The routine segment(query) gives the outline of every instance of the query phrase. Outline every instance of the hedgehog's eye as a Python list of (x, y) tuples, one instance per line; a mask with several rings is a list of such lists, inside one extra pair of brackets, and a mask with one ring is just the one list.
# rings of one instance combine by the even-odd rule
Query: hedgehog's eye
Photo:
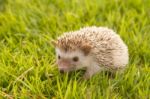
[(76, 62), (80, 59), (76, 56), (74, 58), (73, 56), (73, 61)]
[(58, 57), (59, 60), (61, 58), (59, 54)]

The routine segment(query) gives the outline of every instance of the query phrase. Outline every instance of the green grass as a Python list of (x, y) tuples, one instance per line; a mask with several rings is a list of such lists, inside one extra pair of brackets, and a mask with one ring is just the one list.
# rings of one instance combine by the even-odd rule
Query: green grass
[[(42, 99), (48, 98), (53, 99), (89, 99), (87, 98), (96, 99), (150, 99), (150, 0), (125, 0), (127, 1), (119, 0), (0, 0), (0, 98), (1, 98)], [(117, 74), (115, 78), (111, 78), (103, 72), (96, 75), (88, 81), (79, 81), (79, 79), (83, 73), (81, 71), (63, 75), (59, 73), (55, 64), (55, 56), (54, 47), (50, 43), (51, 40), (54, 39), (66, 31), (76, 30), (81, 27), (88, 26), (93, 26), (91, 25), (102, 26), (106, 26), (115, 30), (122, 38), (128, 46), (129, 50), (130, 58), (130, 62), (127, 69), (125, 70), (124, 74)]]

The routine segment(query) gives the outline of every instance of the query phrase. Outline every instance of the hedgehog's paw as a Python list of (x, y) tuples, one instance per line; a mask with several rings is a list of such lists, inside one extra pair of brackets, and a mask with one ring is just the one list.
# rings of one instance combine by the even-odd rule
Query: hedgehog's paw
[(100, 66), (96, 65), (91, 66), (87, 67), (87, 69), (84, 75), (83, 74), (83, 79), (90, 79), (92, 76), (98, 72), (101, 72), (99, 71), (103, 70)]
[(85, 72), (85, 73), (82, 77), (81, 79), (86, 80), (90, 79), (92, 75), (91, 75), (87, 72)]

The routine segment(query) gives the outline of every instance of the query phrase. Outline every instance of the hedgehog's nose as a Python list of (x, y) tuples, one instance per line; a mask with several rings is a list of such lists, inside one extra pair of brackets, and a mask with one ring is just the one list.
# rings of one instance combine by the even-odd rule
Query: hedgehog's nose
[(64, 70), (60, 69), (59, 71), (60, 73), (64, 73)]

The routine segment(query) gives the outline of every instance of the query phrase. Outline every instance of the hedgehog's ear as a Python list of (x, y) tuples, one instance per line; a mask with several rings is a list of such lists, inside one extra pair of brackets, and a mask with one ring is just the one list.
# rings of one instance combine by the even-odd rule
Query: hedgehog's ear
[(58, 44), (56, 40), (52, 40), (51, 43), (54, 47), (58, 46)]
[(91, 49), (91, 46), (88, 44), (86, 44), (82, 46), (81, 50), (83, 51), (85, 55), (88, 55)]

